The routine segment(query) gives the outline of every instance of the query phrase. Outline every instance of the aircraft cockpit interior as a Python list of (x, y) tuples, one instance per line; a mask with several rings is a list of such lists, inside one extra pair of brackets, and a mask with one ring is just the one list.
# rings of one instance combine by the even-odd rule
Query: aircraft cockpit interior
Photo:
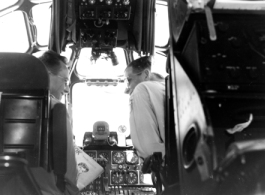
[[(265, 114), (265, 0), (50, 0), (0, 0), (0, 7), (0, 195), (48, 195), (52, 194), (83, 195), (232, 195), (250, 195), (265, 194), (264, 172), (265, 132), (264, 134)], [(150, 103), (140, 104), (138, 118), (133, 115), (136, 108), (134, 90), (139, 83), (148, 93), (142, 92), (137, 95), (139, 99), (147, 98)], [(132, 63), (145, 57), (152, 68), (140, 70), (141, 65), (136, 66), (137, 72), (132, 71), (130, 78), (127, 71)], [(59, 61), (49, 61), (43, 56), (48, 51), (56, 55)], [(133, 125), (141, 121), (152, 121), (156, 121), (149, 126)], [(60, 64), (60, 68), (50, 68), (46, 63)], [(143, 155), (144, 150), (150, 147), (153, 154)], [(148, 84), (158, 84), (160, 88), (147, 88)], [(148, 79), (139, 81), (148, 69)], [(140, 141), (149, 146), (144, 149), (140, 147)], [(144, 116), (145, 111), (152, 113), (152, 117)], [(160, 105), (156, 98), (160, 92)], [(155, 137), (155, 143), (148, 141)], [(136, 132), (141, 130), (145, 136)], [(81, 159), (91, 163), (85, 164)], [(150, 133), (149, 129), (157, 129)]]
[[(156, 194), (156, 188), (150, 173), (142, 174), (143, 160), (137, 154), (130, 136), (129, 113), (130, 113), (129, 94), (125, 92), (127, 86), (124, 72), (129, 62), (142, 56), (147, 56), (155, 54), (155, 38), (159, 48), (156, 64), (152, 66), (152, 71), (167, 77), (166, 66), (166, 56), (165, 52), (168, 46), (169, 32), (168, 21), (163, 25), (164, 29), (160, 31), (161, 39), (155, 37), (155, 22), (167, 21), (167, 2), (151, 0), (146, 1), (138, 0), (55, 0), (14, 0), (10, 1), (0, 2), (0, 22), (1, 28), (0, 39), (1, 45), (0, 51), (4, 57), (6, 52), (11, 53), (3, 62), (8, 63), (13, 54), (16, 60), (10, 62), (14, 68), (19, 61), (21, 65), (14, 74), (20, 74), (22, 66), (32, 60), (30, 56), (16, 57), (14, 53), (28, 54), (38, 59), (47, 50), (51, 50), (67, 58), (67, 63), (69, 74), (69, 80), (67, 84), (71, 90), (62, 97), (60, 102), (66, 106), (67, 112), (72, 120), (73, 138), (74, 143), (102, 167), (104, 171), (80, 191), (81, 195), (90, 194)], [(27, 107), (41, 113), (37, 134), (26, 139), (27, 128), (33, 129), (30, 124), (35, 122), (34, 116), (27, 116), (27, 123), (17, 115), (7, 119), (15, 112), (3, 111), (7, 113), (4, 120), (9, 120), (15, 123), (10, 127), (4, 127), (0, 136), (4, 141), (0, 149), (4, 154), (17, 153), (29, 162), (29, 168), (39, 166), (49, 170), (50, 166), (56, 170), (56, 165), (50, 165), (49, 159), (60, 157), (50, 157), (50, 149), (46, 150), (42, 148), (51, 148), (49, 138), (51, 131), (48, 125), (59, 118), (45, 106), (51, 101), (47, 97), (49, 93), (32, 94), (20, 95), (21, 90), (13, 90), (16, 94), (14, 102), (5, 99), (12, 99), (13, 95), (8, 95), (9, 90), (1, 88), (2, 94), (2, 105), (7, 101), (9, 106), (4, 109), (12, 109), (16, 106), (20, 106), (17, 111), (21, 114), (30, 112)], [(53, 142), (60, 142), (64, 135), (51, 135), (56, 137)], [(4, 79), (15, 75), (10, 73), (0, 81), (11, 87)], [(37, 107), (36, 102), (30, 104), (30, 99), (37, 99), (37, 103), (41, 108)], [(17, 134), (16, 128), (20, 128), (19, 133), (20, 137), (11, 138)], [(20, 85), (19, 75), (16, 80), (16, 85)], [(25, 101), (18, 101), (17, 98), (25, 98)], [(58, 148), (64, 148), (63, 144), (58, 144)], [(3, 187), (0, 192), (7, 193)], [(41, 94), (43, 99), (37, 98)], [(53, 117), (51, 122), (47, 118)], [(30, 68), (25, 68), (30, 73)], [(29, 88), (35, 87), (31, 84)], [(33, 83), (38, 81), (29, 81)]]

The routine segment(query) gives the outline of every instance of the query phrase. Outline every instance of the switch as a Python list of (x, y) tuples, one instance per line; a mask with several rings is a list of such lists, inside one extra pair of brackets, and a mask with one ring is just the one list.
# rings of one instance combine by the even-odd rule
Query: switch
[(103, 177), (103, 183), (104, 189), (105, 191), (109, 191), (108, 182), (108, 177)]

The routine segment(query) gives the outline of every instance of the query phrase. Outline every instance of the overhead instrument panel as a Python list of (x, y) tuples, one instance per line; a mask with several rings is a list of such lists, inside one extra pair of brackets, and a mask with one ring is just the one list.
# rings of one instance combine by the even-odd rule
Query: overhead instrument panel
[[(52, 15), (51, 35), (52, 39), (49, 43), (49, 46), (52, 50), (60, 52), (64, 51), (67, 45), (71, 44), (79, 50), (83, 48), (92, 48), (92, 56), (93, 60), (97, 60), (103, 54), (107, 54), (107, 58), (114, 59), (113, 48), (118, 47), (134, 51), (138, 53), (142, 52), (145, 55), (152, 55), (154, 52), (154, 32), (155, 27), (154, 23), (155, 15), (155, 0), (78, 0), (74, 1), (59, 1), (52, 7), (53, 11), (63, 8), (67, 8), (67, 10)], [(117, 65), (116, 63), (112, 65)]]
[(80, 0), (79, 3), (79, 18), (82, 20), (93, 20), (97, 19), (104, 20), (102, 19), (115, 20), (128, 20), (130, 17), (131, 11), (131, 7), (130, 0)]
[(131, 15), (131, 2), (128, 0), (79, 0), (79, 14), (78, 12), (80, 31), (80, 41), (81, 47), (90, 47), (94, 48), (95, 56), (97, 52), (98, 53), (105, 53), (109, 54), (113, 48), (117, 46), (117, 42), (119, 34), (119, 30), (121, 33), (120, 37), (124, 37), (124, 39), (127, 39), (127, 35), (121, 30), (118, 28), (124, 29), (128, 29), (128, 22), (124, 23), (120, 21), (125, 21), (130, 19)]

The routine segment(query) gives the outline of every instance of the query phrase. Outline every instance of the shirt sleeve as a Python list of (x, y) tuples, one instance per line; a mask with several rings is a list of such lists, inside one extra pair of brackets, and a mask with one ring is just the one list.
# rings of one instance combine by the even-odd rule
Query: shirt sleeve
[(67, 170), (65, 176), (65, 181), (66, 186), (65, 195), (75, 195), (80, 194), (77, 185), (77, 176), (78, 172), (77, 169), (77, 165), (75, 157), (75, 152), (74, 147), (73, 136), (72, 127), (69, 115), (67, 113)]
[(162, 142), (160, 137), (158, 123), (155, 114), (153, 106), (151, 102), (150, 97), (148, 90), (145, 85), (139, 84), (135, 89), (131, 97), (131, 101), (130, 124), (132, 140), (135, 148), (137, 149), (139, 155), (144, 158), (148, 156), (153, 154), (153, 152), (162, 152), (164, 155), (164, 145)]

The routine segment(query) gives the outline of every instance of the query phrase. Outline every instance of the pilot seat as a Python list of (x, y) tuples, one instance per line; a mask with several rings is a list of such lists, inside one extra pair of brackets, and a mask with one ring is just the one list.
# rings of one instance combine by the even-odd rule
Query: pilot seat
[[(62, 152), (62, 147), (66, 147), (66, 132), (62, 131), (58, 132), (52, 131), (53, 127), (58, 128), (58, 125), (61, 125), (61, 129), (66, 129), (66, 109), (63, 104), (56, 107), (50, 112), (49, 77), (46, 69), (42, 62), (33, 56), (25, 53), (0, 53), (0, 141), (0, 194), (8, 195), (9, 194), (41, 194), (40, 190), (33, 177), (30, 168), (35, 167), (42, 167), (48, 171), (54, 170), (59, 178), (63, 176), (66, 170), (66, 164), (61, 162), (66, 162), (66, 154)], [(51, 116), (55, 119), (59, 113), (64, 120), (50, 120)], [(59, 184), (57, 183), (61, 190), (63, 190), (63, 183)], [(59, 163), (57, 158), (61, 158)], [(16, 190), (12, 188), (16, 185)], [(61, 151), (55, 150), (60, 148)]]

